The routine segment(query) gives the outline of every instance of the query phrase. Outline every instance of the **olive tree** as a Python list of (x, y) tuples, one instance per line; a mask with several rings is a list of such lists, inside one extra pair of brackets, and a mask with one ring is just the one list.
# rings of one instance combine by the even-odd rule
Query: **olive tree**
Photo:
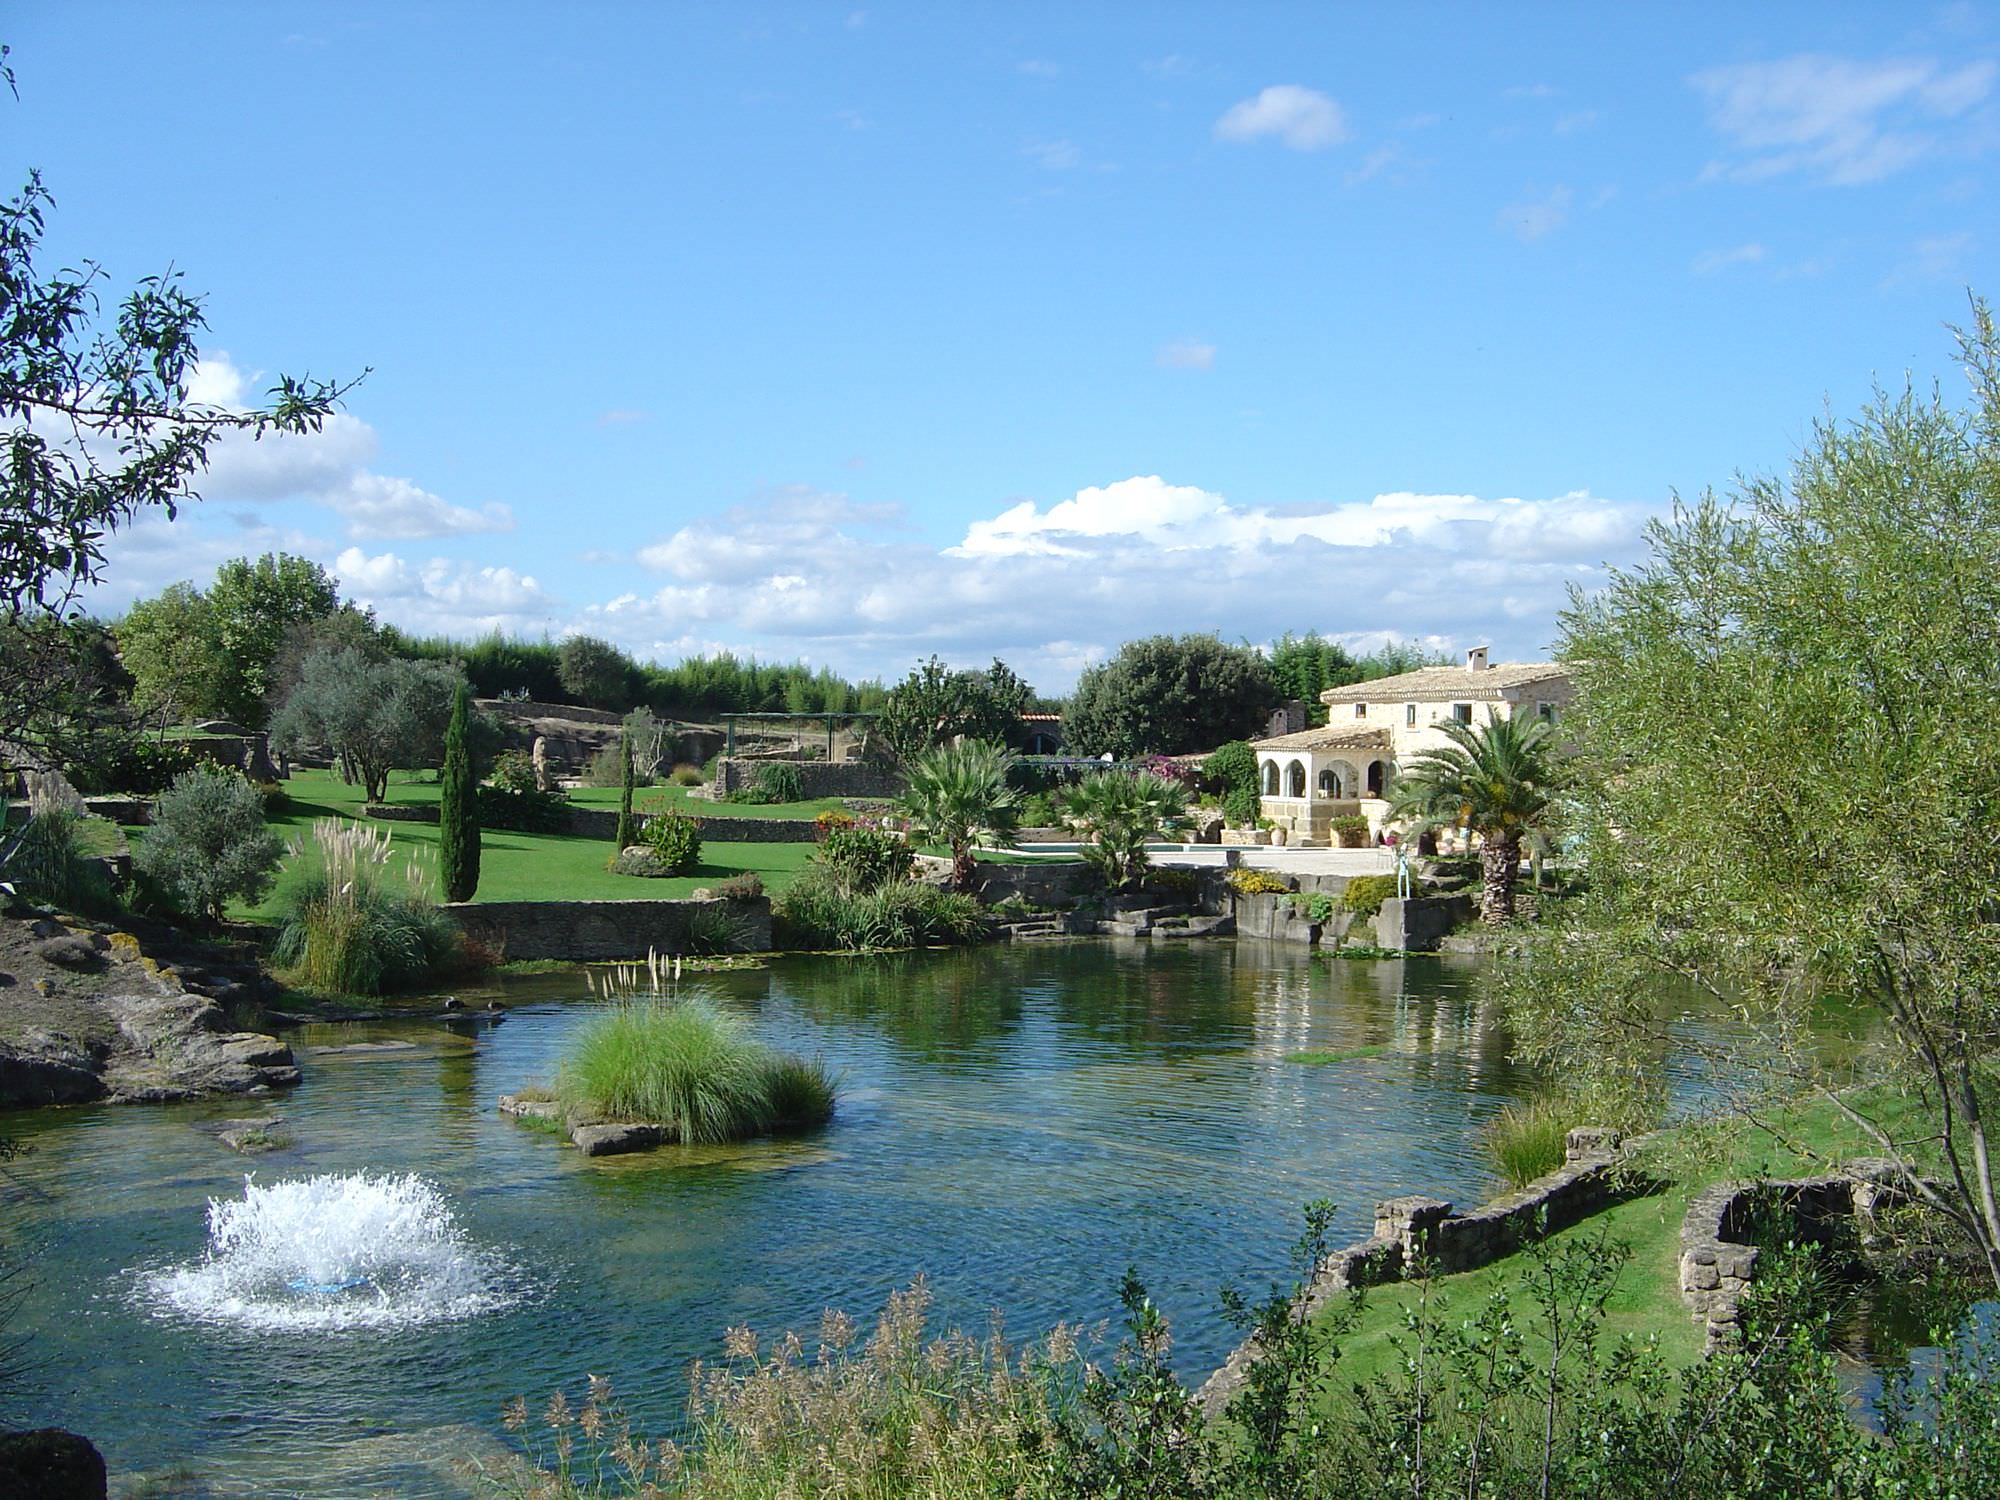
[(238, 771), (205, 764), (181, 775), (155, 802), (152, 825), (147, 828), (134, 854), (135, 865), (169, 891), (186, 911), (211, 922), (220, 921), (225, 902), (234, 896), (254, 902), (265, 893), (283, 855), (283, 845), (265, 825), (261, 795)]
[(350, 778), (361, 783), (368, 801), (382, 801), (392, 769), (439, 765), (443, 759), (445, 734), (463, 677), (454, 665), (397, 658), (376, 662), (354, 648), (317, 651), (303, 662), (298, 683), (272, 720), (271, 736), (274, 747), (289, 753), (321, 749), (334, 755)]
[[(2000, 1287), (2000, 1223), (1990, 1125), (2000, 1056), (2000, 766), (2000, 569), (2000, 342), (1985, 303), (1958, 340), (1972, 398), (1963, 406), (1912, 390), (1878, 395), (1856, 420), (1819, 422), (1789, 477), (1747, 480), (1727, 499), (1706, 496), (1651, 527), (1647, 559), (1567, 611), (1559, 652), (1577, 674), (1578, 698), (1566, 721), (1590, 893), (1578, 915), (1529, 948), (1514, 1019), (1530, 1050), (1548, 1062), (1656, 1089), (1659, 981), (1689, 982), (1725, 1001), (1749, 1021), (1755, 1042), (1732, 1040), (1730, 1061), (1779, 1095), (1816, 1094), (1898, 1171), (1907, 1188), (1963, 1231)], [(1815, 1037), (1833, 1004), (1872, 1020), (1877, 1045), (1831, 1047)]]

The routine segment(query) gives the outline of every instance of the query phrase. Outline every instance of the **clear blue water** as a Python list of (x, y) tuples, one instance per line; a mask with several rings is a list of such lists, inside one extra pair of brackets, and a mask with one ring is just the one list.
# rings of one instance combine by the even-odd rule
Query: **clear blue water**
[[(122, 1476), (186, 1465), (193, 1494), (461, 1494), (454, 1456), (496, 1454), (501, 1401), (609, 1373), (644, 1426), (669, 1429), (682, 1407), (684, 1370), (736, 1323), (775, 1333), (839, 1306), (864, 1322), (918, 1271), (930, 1277), (941, 1319), (983, 1329), (993, 1308), (1018, 1336), (1114, 1316), (1119, 1273), (1135, 1265), (1175, 1321), (1180, 1368), (1198, 1379), (1232, 1344), (1215, 1296), (1225, 1283), (1260, 1292), (1281, 1273), (1306, 1199), (1335, 1199), (1341, 1239), (1365, 1236), (1376, 1199), (1414, 1190), (1474, 1203), (1494, 1187), (1475, 1145), (1479, 1128), (1525, 1084), (1471, 961), (1335, 962), (1245, 942), (1178, 946), (1090, 942), (852, 959), (793, 959), (712, 982), (772, 1045), (825, 1058), (846, 1080), (835, 1122), (810, 1140), (591, 1160), (495, 1112), (497, 1095), (551, 1074), (568, 1038), (595, 1007), (580, 972), (509, 980), (494, 990), (511, 1009), (504, 1025), (449, 1027), (426, 1007), (405, 1021), (308, 1027), (294, 1034), (305, 1083), (276, 1102), (294, 1146), (248, 1160), (213, 1139), (214, 1120), (258, 1112), (245, 1101), (41, 1112), (6, 1121), (35, 1151), (8, 1169), (0, 1236), (32, 1257), (36, 1279), (20, 1318), (39, 1356), (16, 1415), (88, 1433)], [(147, 1275), (200, 1258), (210, 1198), (240, 1198), (244, 1184), (360, 1170), (417, 1173), (441, 1189), (469, 1243), (509, 1263), (520, 1299), (503, 1310), (418, 1328), (262, 1332), (178, 1315), (145, 1290)], [(1300, 1065), (1289, 1053), (1383, 1046), (1381, 1056), (1327, 1066)], [(360, 1040), (414, 1043), (386, 1051), (328, 1051)]]

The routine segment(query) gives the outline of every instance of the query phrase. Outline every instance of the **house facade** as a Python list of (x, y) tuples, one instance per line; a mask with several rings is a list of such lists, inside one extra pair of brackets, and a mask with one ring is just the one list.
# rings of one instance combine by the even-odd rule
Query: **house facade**
[(1288, 845), (1324, 846), (1332, 842), (1330, 826), (1336, 817), (1359, 815), (1367, 818), (1371, 836), (1382, 832), (1397, 765), (1420, 753), (1448, 746), (1447, 722), (1481, 723), (1492, 717), (1557, 719), (1573, 698), (1573, 684), (1567, 667), (1551, 662), (1491, 663), (1483, 646), (1468, 651), (1464, 665), (1432, 667), (1328, 690), (1319, 696), (1330, 712), (1327, 726), (1255, 741), (1262, 813), (1286, 832)]

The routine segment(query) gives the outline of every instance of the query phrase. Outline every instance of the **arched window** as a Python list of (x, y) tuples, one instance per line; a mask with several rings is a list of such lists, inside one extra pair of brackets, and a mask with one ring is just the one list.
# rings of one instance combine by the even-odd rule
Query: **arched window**
[(1338, 778), (1332, 767), (1321, 769), (1318, 775), (1317, 787), (1320, 797), (1337, 798), (1339, 794)]
[(1265, 761), (1263, 768), (1263, 795), (1272, 796), (1278, 795), (1279, 789), (1279, 771), (1276, 761)]
[(1367, 773), (1368, 795), (1373, 798), (1381, 798), (1384, 794), (1386, 772), (1384, 765), (1380, 760), (1370, 762)]
[(1288, 783), (1287, 794), (1290, 798), (1303, 799), (1307, 794), (1307, 775), (1304, 762), (1294, 760), (1288, 769), (1287, 778)]

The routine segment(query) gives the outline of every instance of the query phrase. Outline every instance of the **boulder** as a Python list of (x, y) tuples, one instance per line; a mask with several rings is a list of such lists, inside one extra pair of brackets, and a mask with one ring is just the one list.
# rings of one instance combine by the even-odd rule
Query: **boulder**
[(29, 1049), (0, 1045), (0, 1108), (23, 1108), (87, 1102), (101, 1097), (105, 1091), (96, 1059), (81, 1049), (56, 1041)]
[(41, 1429), (0, 1434), (0, 1496), (34, 1497), (38, 1500), (104, 1500), (109, 1490), (105, 1462), (95, 1446), (79, 1435), (57, 1428)]
[(35, 945), (32, 951), (40, 960), (55, 966), (75, 970), (95, 969), (102, 960), (101, 949), (91, 939), (79, 934), (65, 934), (60, 936), (46, 938)]
[(662, 1126), (635, 1122), (584, 1124), (573, 1126), (570, 1133), (572, 1141), (581, 1153), (590, 1157), (634, 1152), (652, 1149), (668, 1141), (668, 1133)]

